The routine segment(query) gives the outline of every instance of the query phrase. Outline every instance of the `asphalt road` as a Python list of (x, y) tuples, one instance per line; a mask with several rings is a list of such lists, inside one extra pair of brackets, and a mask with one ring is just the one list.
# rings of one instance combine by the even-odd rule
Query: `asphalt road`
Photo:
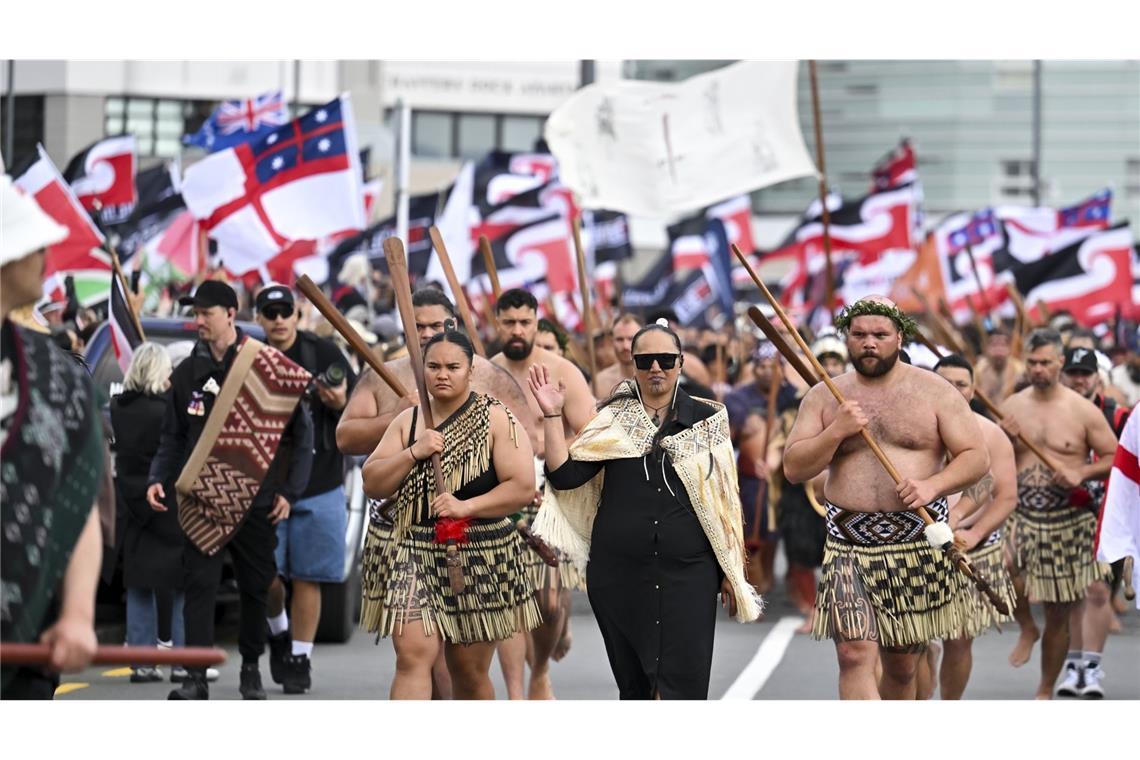
[[(742, 626), (724, 616), (718, 623), (709, 699), (763, 699), (767, 700), (836, 699), (838, 672), (833, 645), (793, 632), (800, 620), (779, 589), (769, 596), (769, 609), (762, 622)], [(394, 652), (388, 640), (375, 644), (373, 638), (358, 631), (346, 645), (318, 645), (313, 660), (313, 689), (305, 696), (287, 696), (269, 680), (267, 659), (262, 659), (262, 676), (271, 700), (386, 699), (394, 668)], [(574, 594), (572, 619), (573, 645), (565, 659), (553, 666), (552, 677), (557, 698), (565, 700), (606, 700), (617, 699), (602, 640), (584, 594)], [(965, 699), (1030, 699), (1035, 689), (1039, 664), (1039, 647), (1028, 665), (1018, 669), (1010, 668), (1006, 659), (1016, 640), (1016, 627), (1007, 625), (1005, 634), (989, 633), (975, 641), (973, 670)], [(1140, 612), (1134, 609), (1122, 616), (1123, 632), (1109, 636), (1104, 655), (1105, 687), (1109, 699), (1140, 699)], [(71, 700), (163, 700), (171, 687), (170, 683), (130, 684), (127, 670), (93, 669), (66, 677), (57, 698)], [(219, 629), (222, 644), (230, 656), (211, 692), (212, 699), (240, 699), (235, 627), (223, 624)], [(505, 698), (506, 692), (496, 660), (491, 672), (499, 698)]]

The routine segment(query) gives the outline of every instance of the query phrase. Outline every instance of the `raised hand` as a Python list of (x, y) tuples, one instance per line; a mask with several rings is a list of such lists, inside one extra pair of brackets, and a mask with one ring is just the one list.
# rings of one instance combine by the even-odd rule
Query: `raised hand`
[(561, 414), (565, 399), (564, 386), (561, 382), (556, 386), (552, 383), (548, 369), (540, 363), (530, 366), (528, 381), (531, 392), (544, 415), (556, 415)]

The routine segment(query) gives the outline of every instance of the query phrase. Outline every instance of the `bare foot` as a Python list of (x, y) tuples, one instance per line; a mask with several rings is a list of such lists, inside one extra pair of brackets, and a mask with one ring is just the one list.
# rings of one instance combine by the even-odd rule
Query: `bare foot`
[(551, 655), (551, 659), (556, 662), (560, 662), (570, 650), (572, 643), (572, 636), (568, 621), (563, 630), (563, 633), (556, 645)]
[(555, 698), (549, 673), (536, 674), (532, 672), (529, 685), (528, 700), (554, 700)]
[(1031, 628), (1023, 628), (1020, 633), (1018, 641), (1009, 657), (1009, 662), (1012, 667), (1019, 667), (1027, 663), (1031, 657), (1033, 646), (1040, 637), (1038, 629), (1035, 626)]

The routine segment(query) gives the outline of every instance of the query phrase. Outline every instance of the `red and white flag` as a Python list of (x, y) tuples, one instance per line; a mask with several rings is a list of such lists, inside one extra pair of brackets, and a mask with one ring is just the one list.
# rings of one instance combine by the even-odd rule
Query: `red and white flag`
[[(1140, 452), (1140, 416), (1137, 412), (1138, 406), (1134, 407), (1122, 432), (1109, 478), (1105, 502), (1101, 516), (1096, 554), (1098, 561), (1111, 563), (1128, 556), (1135, 557), (1132, 582), (1134, 587), (1140, 587), (1140, 464), (1137, 459)], [(1136, 603), (1140, 609), (1140, 599)]]
[(101, 140), (89, 146), (71, 159), (63, 174), (84, 209), (91, 212), (104, 208), (118, 208), (124, 216), (137, 201), (135, 181), (137, 158), (136, 136), (132, 135), (120, 135)]
[(348, 95), (317, 107), (259, 139), (212, 154), (186, 170), (181, 188), (186, 205), (218, 244), (219, 254), (227, 270), (239, 275), (259, 269), (285, 249), (293, 241), (314, 240), (344, 232), (359, 231), (365, 227), (363, 195), (354, 117)]
[(102, 293), (88, 292), (80, 294), (84, 306), (109, 297), (111, 264), (109, 255), (102, 249), (103, 237), (89, 217), (42, 147), (37, 145), (39, 157), (26, 171), (14, 180), (15, 184), (32, 197), (48, 215), (68, 229), (68, 237), (48, 247), (45, 259), (45, 296), (52, 291), (53, 275), (71, 274), (88, 279), (106, 276), (106, 288)]

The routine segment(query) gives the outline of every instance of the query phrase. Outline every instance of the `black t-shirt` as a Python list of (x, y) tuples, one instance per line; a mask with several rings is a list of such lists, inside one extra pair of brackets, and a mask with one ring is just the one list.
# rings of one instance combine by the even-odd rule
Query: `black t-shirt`
[[(314, 426), (314, 458), (309, 482), (301, 497), (306, 498), (329, 491), (344, 483), (343, 456), (336, 447), (335, 431), (343, 410), (331, 410), (324, 406), (314, 390), (309, 405)], [(283, 352), (286, 356), (312, 373), (315, 377), (323, 373), (334, 363), (341, 365), (347, 376), (346, 398), (351, 392), (357, 378), (342, 352), (330, 341), (305, 331), (298, 331), (297, 338), (289, 349)]]

